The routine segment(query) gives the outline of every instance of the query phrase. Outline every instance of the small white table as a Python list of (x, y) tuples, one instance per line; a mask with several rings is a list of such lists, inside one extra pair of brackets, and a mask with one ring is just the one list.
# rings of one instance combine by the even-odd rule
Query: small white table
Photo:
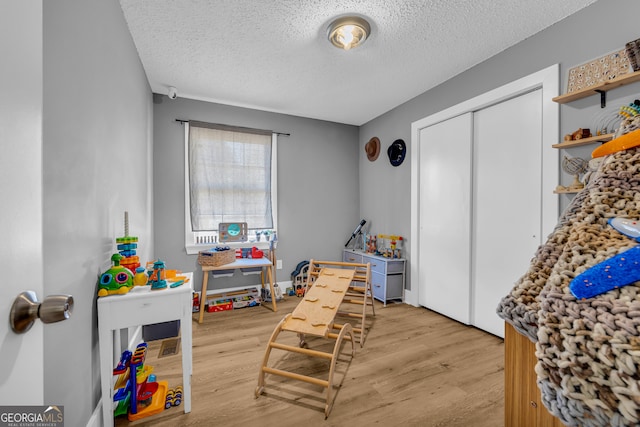
[(102, 404), (103, 408), (103, 426), (109, 427), (114, 425), (113, 408), (113, 369), (119, 361), (119, 355), (114, 355), (114, 339), (120, 340), (119, 330), (127, 328), (176, 320), (180, 320), (183, 382), (183, 401), (182, 405), (185, 413), (189, 413), (191, 409), (192, 342), (192, 290), (193, 272), (179, 274), (188, 278), (188, 282), (174, 288), (168, 288), (160, 290), (151, 290), (151, 286), (136, 286), (125, 295), (114, 295), (98, 298), (98, 321), (100, 352)]
[[(200, 302), (200, 310), (198, 320), (198, 324), (203, 322), (209, 272), (213, 271), (234, 270), (238, 269), (255, 268), (259, 267), (266, 268), (267, 276), (267, 280), (269, 284), (273, 311), (277, 312), (276, 300), (274, 291), (273, 274), (273, 262), (268, 258), (264, 257), (260, 259), (244, 258), (239, 258), (231, 263), (218, 266), (201, 266), (203, 274), (203, 278)], [(264, 284), (262, 286), (264, 289)]]

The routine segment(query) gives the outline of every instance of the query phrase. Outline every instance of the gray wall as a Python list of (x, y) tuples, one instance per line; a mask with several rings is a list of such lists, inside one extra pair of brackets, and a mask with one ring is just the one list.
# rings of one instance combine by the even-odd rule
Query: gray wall
[[(620, 0), (613, 3), (601, 0), (596, 3), (480, 64), (367, 123), (360, 128), (360, 216), (370, 219), (375, 233), (395, 233), (413, 239), (410, 233), (410, 202), (411, 150), (402, 166), (393, 169), (386, 157), (386, 148), (396, 139), (403, 138), (409, 147), (411, 139), (411, 123), (447, 108), (557, 63), (561, 65), (561, 93), (566, 89), (566, 72), (572, 67), (624, 47), (625, 43), (640, 37), (636, 16), (640, 13), (640, 3), (634, 0)], [(594, 96), (561, 107), (561, 135), (572, 132), (579, 128), (594, 127), (600, 114), (599, 98)], [(611, 91), (608, 97), (608, 108), (614, 111), (640, 91), (640, 83)], [(364, 146), (372, 136), (378, 136), (383, 144), (383, 152), (376, 162), (369, 162), (363, 152)], [(589, 158), (594, 146), (569, 151), (568, 155)], [(561, 209), (566, 208), (571, 196), (560, 195)], [(562, 184), (571, 183), (571, 178), (562, 173)], [(411, 258), (408, 241), (406, 242), (407, 258)], [(555, 145), (560, 140), (548, 142)], [(409, 278), (407, 288), (411, 290)]]
[(123, 212), (129, 212), (131, 234), (139, 237), (139, 253), (141, 260), (152, 257), (151, 165), (152, 95), (118, 2), (97, 0), (58, 0), (44, 2), (43, 192), (44, 233), (44, 295), (60, 293), (73, 295), (75, 300), (74, 312), (68, 321), (45, 326), (44, 403), (65, 405), (65, 423), (70, 426), (85, 425), (100, 398), (96, 300), (98, 274), (110, 265), (110, 256), (115, 250), (115, 238), (124, 235)]
[[(176, 119), (194, 120), (270, 130), (292, 134), (278, 138), (278, 233), (277, 258), (283, 260), (283, 269), (276, 271), (278, 281), (287, 281), (298, 262), (309, 259), (340, 260), (342, 247), (358, 221), (358, 128), (353, 126), (180, 98), (173, 101), (162, 95), (154, 95), (154, 215), (155, 255), (168, 262), (168, 267), (194, 272), (194, 289), (201, 289), (202, 276), (197, 261), (197, 255), (187, 255), (184, 246), (184, 128)], [(253, 285), (259, 282), (258, 276), (243, 276), (237, 272), (233, 278), (210, 281), (209, 289)]]

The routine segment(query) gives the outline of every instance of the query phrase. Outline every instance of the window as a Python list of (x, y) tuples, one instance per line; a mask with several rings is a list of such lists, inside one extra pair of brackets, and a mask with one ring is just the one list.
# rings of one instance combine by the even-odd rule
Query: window
[(249, 229), (250, 240), (257, 238), (255, 233), (265, 230), (275, 230), (277, 225), (276, 172), (277, 134), (271, 132), (197, 122), (185, 122), (185, 246), (189, 254), (197, 253), (203, 246), (210, 247), (217, 243), (218, 225), (222, 222), (246, 222)]

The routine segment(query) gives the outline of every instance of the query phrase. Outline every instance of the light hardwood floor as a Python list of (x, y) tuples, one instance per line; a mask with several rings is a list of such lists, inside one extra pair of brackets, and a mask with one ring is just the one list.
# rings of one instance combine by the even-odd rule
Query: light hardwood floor
[[(193, 323), (192, 413), (184, 414), (182, 406), (173, 407), (153, 417), (129, 423), (124, 416), (116, 420), (116, 426), (274, 426), (424, 426), (499, 427), (504, 425), (504, 347), (502, 339), (469, 326), (463, 325), (429, 310), (402, 304), (390, 304), (385, 307), (376, 301), (376, 316), (368, 321), (370, 329), (363, 348), (356, 347), (356, 356), (349, 362), (349, 342), (338, 364), (338, 380), (341, 384), (330, 416), (324, 420), (324, 388), (267, 374), (265, 392), (257, 400), (254, 396), (260, 365), (270, 336), (279, 320), (294, 309), (300, 299), (289, 296), (286, 301), (280, 302), (276, 313), (263, 306), (216, 313), (205, 313), (203, 324)], [(149, 342), (149, 354), (146, 363), (152, 365), (159, 380), (167, 380), (170, 388), (181, 385), (180, 355), (157, 358), (162, 341)], [(327, 372), (327, 363), (301, 355), (273, 350), (268, 366), (281, 367), (307, 374)], [(310, 348), (330, 349), (334, 341), (317, 338), (308, 340)], [(290, 335), (291, 344), (297, 342), (295, 335)]]

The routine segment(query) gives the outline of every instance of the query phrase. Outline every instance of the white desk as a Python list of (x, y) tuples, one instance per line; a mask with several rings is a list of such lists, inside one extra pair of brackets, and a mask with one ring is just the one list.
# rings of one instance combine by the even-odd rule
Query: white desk
[(271, 260), (265, 257), (260, 259), (242, 258), (237, 258), (234, 262), (218, 266), (201, 266), (203, 274), (203, 279), (200, 302), (200, 309), (198, 323), (202, 323), (203, 322), (209, 272), (212, 271), (233, 270), (237, 269), (263, 267), (267, 269), (267, 278), (270, 288), (273, 312), (277, 311), (276, 301), (273, 283), (273, 271), (272, 273), (273, 264)]
[(119, 330), (126, 328), (175, 320), (180, 320), (183, 381), (183, 401), (182, 405), (185, 413), (189, 413), (191, 409), (192, 342), (192, 289), (193, 273), (183, 273), (182, 276), (187, 276), (190, 281), (178, 287), (152, 291), (150, 286), (136, 286), (125, 295), (114, 295), (98, 298), (98, 321), (100, 353), (103, 425), (109, 427), (114, 425), (113, 408), (113, 369), (120, 359), (114, 361), (114, 338), (120, 340)]

